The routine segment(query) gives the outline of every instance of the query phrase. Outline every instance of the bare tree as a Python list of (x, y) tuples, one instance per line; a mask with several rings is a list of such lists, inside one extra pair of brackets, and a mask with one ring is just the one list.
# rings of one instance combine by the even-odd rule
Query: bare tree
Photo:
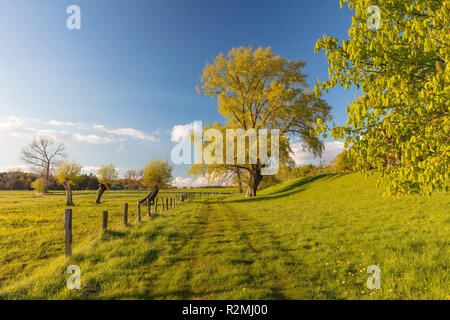
[(139, 180), (142, 178), (143, 174), (143, 170), (128, 170), (125, 175), (125, 177), (128, 188), (134, 190), (138, 188), (139, 184)]
[(64, 157), (64, 151), (65, 149), (64, 144), (60, 143), (54, 146), (55, 143), (54, 140), (49, 137), (43, 136), (38, 137), (40, 138), (34, 138), (33, 142), (31, 142), (29, 146), (21, 151), (21, 158), (24, 162), (40, 171), (47, 181), (49, 181), (51, 171), (52, 171), (57, 164), (59, 158)]
[(5, 173), (4, 180), (10, 190), (13, 190), (16, 183), (22, 175), (24, 173), (20, 170), (22, 169), (15, 168), (11, 168)]

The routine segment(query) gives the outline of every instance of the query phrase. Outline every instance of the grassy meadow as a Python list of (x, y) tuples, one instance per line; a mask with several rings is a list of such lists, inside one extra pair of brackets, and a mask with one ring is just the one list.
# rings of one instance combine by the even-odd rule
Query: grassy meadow
[[(0, 191), (0, 287), (8, 283), (27, 276), (36, 266), (48, 263), (49, 259), (61, 255), (64, 251), (64, 240), (63, 217), (65, 206), (65, 191), (53, 191), (46, 195), (39, 195), (31, 191)], [(73, 242), (75, 246), (85, 241), (90, 242), (92, 238), (101, 228), (102, 211), (108, 210), (108, 226), (113, 229), (123, 226), (123, 212), (124, 202), (129, 204), (128, 222), (134, 223), (137, 216), (137, 201), (145, 197), (147, 191), (107, 191), (103, 196), (101, 205), (95, 205), (96, 191), (74, 191), (73, 222)], [(175, 189), (161, 191), (158, 198), (164, 197), (184, 192), (217, 192), (230, 193), (236, 191), (232, 188), (201, 188), (196, 189)], [(141, 205), (141, 216), (145, 218), (147, 210), (146, 205)], [(161, 211), (161, 201), (158, 199), (158, 210)]]
[[(0, 192), (0, 299), (306, 299), (450, 299), (450, 221), (448, 192), (439, 192), (428, 198), (409, 196), (397, 198), (381, 198), (382, 191), (375, 188), (377, 176), (366, 178), (358, 174), (328, 175), (292, 180), (262, 191), (256, 198), (246, 199), (242, 196), (229, 196), (191, 200), (172, 210), (147, 218), (143, 209), (143, 224), (134, 223), (136, 209), (130, 209), (130, 227), (121, 227), (123, 202), (134, 203), (141, 195), (123, 192), (106, 192), (102, 205), (94, 205), (95, 194), (83, 192), (74, 195), (76, 206), (73, 213), (74, 255), (67, 260), (63, 255), (62, 215), (64, 208), (64, 197), (56, 195), (40, 196), (25, 192)], [(68, 290), (66, 269), (70, 264), (81, 267), (81, 290)], [(375, 264), (381, 268), (381, 290), (368, 290), (366, 268)], [(106, 232), (100, 232), (102, 210), (109, 210), (111, 228)], [(35, 230), (24, 231), (31, 226), (43, 226)], [(20, 232), (8, 238), (3, 235)]]

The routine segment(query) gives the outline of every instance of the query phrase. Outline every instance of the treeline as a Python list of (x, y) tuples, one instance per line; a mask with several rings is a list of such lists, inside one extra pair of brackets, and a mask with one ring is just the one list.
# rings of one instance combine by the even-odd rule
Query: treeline
[[(0, 190), (15, 190), (19, 191), (24, 190), (34, 190), (32, 184), (42, 176), (42, 174), (27, 173), (17, 169), (13, 169), (9, 171), (0, 173)], [(73, 190), (99, 190), (100, 182), (95, 174), (89, 173), (91, 174), (81, 174), (77, 183), (73, 186)], [(146, 189), (143, 185), (142, 176), (136, 179), (127, 177), (122, 179), (118, 179), (114, 181), (114, 186), (125, 189), (131, 190)], [(64, 187), (58, 183), (51, 174), (48, 181), (47, 190), (64, 190)]]
[[(32, 185), (35, 181), (39, 179), (41, 175), (36, 174), (32, 173), (28, 173), (17, 170), (11, 170), (9, 171), (0, 173), (0, 190), (32, 190), (34, 189)], [(74, 190), (97, 190), (99, 186), (99, 182), (96, 176), (92, 174), (82, 174), (79, 180), (75, 186), (74, 185)], [(57, 183), (53, 176), (50, 176), (48, 183), (48, 189), (53, 190), (64, 190), (64, 187)]]

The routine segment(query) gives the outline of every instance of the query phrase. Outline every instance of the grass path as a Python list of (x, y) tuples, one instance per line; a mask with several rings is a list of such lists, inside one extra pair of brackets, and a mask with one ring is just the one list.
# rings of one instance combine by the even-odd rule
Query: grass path
[[(213, 203), (207, 202), (202, 205), (201, 212), (198, 219), (196, 232), (192, 239), (177, 253), (177, 258), (172, 260), (172, 264), (165, 274), (178, 276), (163, 277), (159, 278), (155, 286), (159, 288), (163, 288), (162, 292), (169, 292), (171, 298), (194, 299), (209, 299), (222, 296), (229, 297), (240, 293), (236, 290), (251, 291), (253, 285), (258, 291), (262, 290), (270, 294), (267, 298), (278, 299), (288, 298), (283, 293), (283, 286), (290, 282), (286, 277), (287, 273), (279, 274), (266, 263), (262, 264), (256, 263), (264, 250), (263, 243), (259, 237), (267, 232), (261, 232), (261, 228), (256, 229), (246, 214), (241, 212), (237, 212), (222, 203)], [(185, 285), (180, 288), (180, 283)], [(183, 270), (180, 274), (179, 270)]]

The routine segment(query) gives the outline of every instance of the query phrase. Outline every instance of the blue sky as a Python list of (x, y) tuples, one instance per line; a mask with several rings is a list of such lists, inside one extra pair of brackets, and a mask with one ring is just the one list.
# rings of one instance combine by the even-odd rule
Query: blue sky
[[(68, 156), (81, 163), (87, 170), (111, 162), (123, 172), (127, 169), (141, 168), (154, 157), (170, 158), (170, 150), (176, 143), (170, 140), (173, 127), (191, 123), (196, 120), (208, 123), (222, 120), (212, 99), (198, 94), (195, 89), (205, 63), (237, 46), (270, 47), (279, 55), (292, 59), (303, 59), (308, 63), (304, 71), (309, 75), (308, 81), (312, 87), (317, 78), (324, 79), (328, 78), (328, 66), (323, 53), (314, 54), (314, 44), (324, 33), (344, 40), (351, 22), (352, 11), (339, 9), (339, 0), (305, 1), (283, 1), (243, 0), (239, 1), (199, 0), (69, 0), (12, 1), (0, 0), (0, 144), (1, 148), (0, 169), (22, 166), (18, 152), (37, 134), (47, 134), (65, 142)], [(348, 100), (353, 100), (356, 91), (336, 88), (324, 97), (333, 108), (335, 122), (346, 123), (345, 109)], [(81, 30), (66, 29), (66, 8), (73, 3), (81, 8)], [(297, 148), (296, 159), (301, 163), (311, 162), (311, 157)], [(176, 166), (173, 176), (186, 179), (187, 166)], [(339, 146), (329, 141), (328, 147), (336, 151)]]

